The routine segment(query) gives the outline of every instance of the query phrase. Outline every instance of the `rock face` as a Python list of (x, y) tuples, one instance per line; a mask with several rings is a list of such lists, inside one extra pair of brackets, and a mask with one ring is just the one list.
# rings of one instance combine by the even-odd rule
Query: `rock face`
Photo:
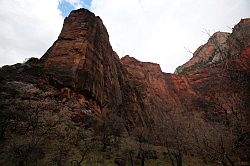
[[(217, 116), (211, 116), (211, 114), (221, 114), (243, 109), (249, 112), (249, 104), (250, 98), (248, 93), (250, 89), (249, 83), (250, 79), (249, 67), (250, 67), (249, 41), (250, 35), (249, 36), (250, 28), (249, 19), (244, 19), (235, 27), (232, 33), (233, 34), (218, 32), (212, 35), (207, 44), (199, 48), (192, 59), (181, 67), (182, 72), (177, 72), (178, 74), (169, 74), (162, 72), (159, 65), (145, 62), (141, 62), (132, 57), (126, 56), (121, 59), (123, 65), (129, 74), (129, 80), (132, 85), (130, 92), (136, 91), (136, 93), (128, 96), (135, 96), (133, 102), (131, 102), (124, 108), (129, 108), (129, 106), (136, 105), (133, 110), (138, 113), (141, 121), (146, 125), (150, 125), (153, 123), (161, 122), (161, 119), (167, 111), (172, 110), (189, 112), (195, 110), (204, 112), (208, 118), (215, 120)], [(134, 111), (126, 110), (130, 114)]]
[(178, 74), (186, 72), (197, 69), (198, 68), (223, 61), (226, 57), (224, 57), (225, 55), (225, 53), (228, 49), (228, 45), (226, 41), (230, 35), (229, 33), (221, 32), (216, 32), (216, 33), (212, 35), (209, 39), (207, 43), (201, 46), (194, 52), (193, 56), (188, 62), (181, 66), (176, 69), (175, 73)]
[(128, 127), (140, 125), (147, 126), (152, 125), (155, 121), (159, 121), (166, 111), (172, 109), (177, 109), (182, 108), (180, 101), (173, 91), (167, 87), (165, 75), (158, 64), (140, 62), (132, 57), (126, 56), (120, 60), (110, 45), (108, 34), (100, 18), (95, 16), (94, 14), (84, 9), (80, 9), (72, 12), (65, 20), (62, 31), (57, 40), (41, 59), (46, 76), (53, 80), (58, 88), (67, 87), (85, 96), (85, 99), (91, 102), (96, 106), (95, 108), (99, 115), (105, 114), (105, 112), (111, 110), (120, 111), (121, 115), (126, 119)]
[(59, 89), (67, 90), (67, 95), (71, 91), (82, 96), (81, 100), (89, 102), (94, 108), (97, 115), (103, 116), (110, 111), (117, 111), (120, 116), (124, 118), (128, 129), (135, 126), (151, 126), (161, 121), (167, 111), (171, 110), (180, 111), (190, 111), (195, 110), (210, 113), (230, 112), (239, 109), (250, 109), (247, 106), (249, 102), (250, 68), (250, 19), (245, 19), (235, 26), (231, 34), (220, 32), (214, 33), (206, 44), (198, 48), (192, 59), (183, 65), (177, 68), (176, 74), (169, 74), (162, 72), (160, 66), (157, 64), (146, 62), (141, 62), (132, 57), (128, 56), (119, 59), (118, 55), (114, 52), (109, 42), (109, 37), (107, 31), (100, 18), (87, 10), (80, 9), (72, 12), (65, 20), (63, 28), (58, 38), (40, 60), (29, 61), (25, 64), (27, 67), (17, 74), (22, 65), (16, 65), (12, 67), (5, 67), (1, 69), (1, 80), (6, 80), (11, 77), (19, 80), (33, 82), (37, 83), (42, 80)]
[(176, 69), (175, 74), (180, 74), (189, 72), (197, 69), (206, 67), (210, 65), (217, 64), (223, 62), (227, 60), (231, 57), (234, 57), (238, 55), (242, 50), (244, 48), (248, 46), (250, 42), (249, 41), (250, 31), (249, 33), (250, 19), (243, 19), (243, 20), (233, 28), (233, 30), (232, 34), (223, 32), (217, 32), (212, 35), (209, 39), (207, 43), (199, 47), (194, 53), (192, 58), (187, 62), (181, 66), (180, 66)]
[[(161, 119), (167, 111), (171, 109), (175, 109), (179, 108), (180, 104), (178, 100), (176, 101), (174, 94), (172, 97), (172, 91), (169, 91), (166, 82), (164, 73), (161, 70), (160, 66), (157, 64), (145, 62), (141, 62), (129, 56), (126, 56), (121, 59), (122, 63), (126, 70), (126, 80), (130, 83), (124, 87), (129, 87), (126, 93), (126, 88), (122, 90), (124, 94), (130, 94), (125, 98), (129, 98), (129, 102), (125, 103), (123, 107), (125, 108), (124, 112), (126, 112), (131, 122), (138, 122), (145, 126), (153, 125), (155, 121), (161, 121)], [(132, 111), (133, 115), (130, 115)]]
[[(220, 111), (230, 112), (243, 109), (249, 112), (249, 104), (250, 99), (249, 97), (250, 83), (249, 85), (250, 77), (249, 69), (250, 65), (250, 59), (249, 48), (250, 44), (249, 40), (250, 36), (250, 19), (243, 19), (233, 28), (233, 32), (231, 34), (227, 33), (218, 32), (211, 36), (211, 37), (206, 44), (198, 48), (191, 60), (177, 68), (175, 72), (179, 76), (173, 75), (171, 77), (186, 77), (188, 83), (191, 88), (196, 94), (190, 102), (192, 106), (191, 109), (206, 111), (222, 112)], [(181, 95), (180, 98), (184, 95)]]
[(68, 87), (84, 95), (86, 99), (95, 102), (98, 107), (98, 111), (108, 103), (113, 106), (121, 104), (121, 95), (120, 86), (118, 78), (119, 73), (118, 72), (120, 64), (119, 59), (115, 52), (113, 51), (109, 41), (109, 37), (107, 31), (100, 18), (95, 16), (94, 14), (84, 9), (80, 9), (72, 12), (65, 20), (63, 28), (57, 40), (41, 59), (43, 62), (45, 70), (61, 83), (63, 87)]

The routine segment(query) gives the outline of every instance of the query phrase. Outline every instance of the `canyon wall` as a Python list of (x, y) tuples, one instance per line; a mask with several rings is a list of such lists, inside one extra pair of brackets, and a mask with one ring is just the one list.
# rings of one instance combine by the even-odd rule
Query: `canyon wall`
[(190, 60), (183, 65), (177, 68), (175, 74), (164, 73), (158, 64), (146, 62), (142, 62), (128, 55), (120, 59), (110, 45), (108, 33), (101, 19), (86, 9), (80, 9), (71, 12), (69, 16), (65, 19), (62, 30), (58, 38), (43, 56), (40, 60), (31, 60), (24, 64), (18, 64), (11, 67), (3, 67), (0, 72), (2, 80), (14, 79), (36, 83), (45, 82), (59, 89), (63, 89), (67, 88), (73, 92), (82, 95), (84, 100), (92, 104), (95, 110), (95, 114), (101, 117), (111, 111), (116, 111), (119, 115), (125, 119), (128, 128), (135, 126), (150, 126), (161, 121), (167, 112), (171, 110), (176, 111), (199, 111), (209, 115), (212, 114), (228, 113), (238, 110), (245, 110), (249, 112), (249, 108), (250, 63), (250, 19), (243, 19), (236, 25), (231, 33), (218, 32), (211, 36), (207, 43), (199, 47)]

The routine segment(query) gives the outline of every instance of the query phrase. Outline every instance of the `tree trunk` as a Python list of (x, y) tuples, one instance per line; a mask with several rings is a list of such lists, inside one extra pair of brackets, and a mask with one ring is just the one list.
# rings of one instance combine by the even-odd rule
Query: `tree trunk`
[(131, 166), (134, 166), (133, 160), (131, 152), (129, 152), (130, 162), (131, 162)]
[(182, 166), (182, 154), (178, 153), (180, 154), (176, 154), (175, 157), (177, 166)]
[(4, 141), (5, 139), (5, 130), (1, 130), (0, 133), (0, 141)]
[(143, 155), (141, 158), (141, 166), (144, 166), (145, 164), (145, 157)]

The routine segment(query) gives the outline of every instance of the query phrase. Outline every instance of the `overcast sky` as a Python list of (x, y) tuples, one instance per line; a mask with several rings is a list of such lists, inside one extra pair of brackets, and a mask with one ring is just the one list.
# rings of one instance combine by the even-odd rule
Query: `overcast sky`
[(109, 32), (111, 44), (120, 57), (127, 55), (132, 56), (142, 61), (148, 61), (158, 63), (161, 65), (163, 71), (168, 72), (173, 72), (175, 68), (189, 60), (193, 56), (187, 50), (194, 52), (198, 46), (205, 43), (208, 38), (207, 34), (202, 31), (206, 30), (212, 32), (221, 31), (231, 32), (231, 28), (243, 18), (250, 17), (250, 0), (91, 0), (0, 0), (0, 66), (19, 62), (23, 62), (26, 58), (35, 57), (41, 57), (57, 38), (61, 30), (64, 17), (68, 15), (71, 10), (83, 7), (87, 8), (101, 17)]

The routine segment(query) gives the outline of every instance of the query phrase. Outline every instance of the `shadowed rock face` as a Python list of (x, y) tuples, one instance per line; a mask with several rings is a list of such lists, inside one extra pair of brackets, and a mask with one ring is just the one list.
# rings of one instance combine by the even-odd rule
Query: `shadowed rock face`
[[(29, 65), (29, 69), (25, 69), (23, 73), (16, 74), (16, 71), (20, 69), (20, 65), (2, 68), (0, 72), (2, 76), (0, 81), (11, 77), (22, 81), (27, 81), (32, 77), (35, 83), (39, 80), (43, 80), (47, 81), (52, 85), (58, 88), (67, 88), (83, 96), (85, 100), (89, 102), (93, 105), (97, 115), (104, 116), (107, 111), (117, 111), (126, 121), (128, 128), (136, 126), (149, 126), (161, 121), (167, 111), (171, 110), (180, 111), (190, 111), (194, 110), (208, 112), (218, 113), (225, 111), (229, 112), (233, 109), (242, 109), (239, 105), (246, 106), (249, 99), (249, 93), (250, 43), (250, 19), (241, 20), (239, 24), (234, 27), (232, 34), (220, 32), (214, 33), (206, 44), (200, 47), (194, 54), (193, 58), (182, 66), (177, 68), (176, 74), (169, 74), (162, 72), (160, 66), (157, 64), (146, 62), (141, 62), (130, 56), (126, 56), (120, 59), (113, 50), (109, 42), (109, 37), (107, 31), (100, 18), (87, 10), (80, 9), (72, 12), (65, 20), (63, 28), (58, 38), (52, 46), (39, 61)], [(36, 72), (39, 73), (36, 77)]]

